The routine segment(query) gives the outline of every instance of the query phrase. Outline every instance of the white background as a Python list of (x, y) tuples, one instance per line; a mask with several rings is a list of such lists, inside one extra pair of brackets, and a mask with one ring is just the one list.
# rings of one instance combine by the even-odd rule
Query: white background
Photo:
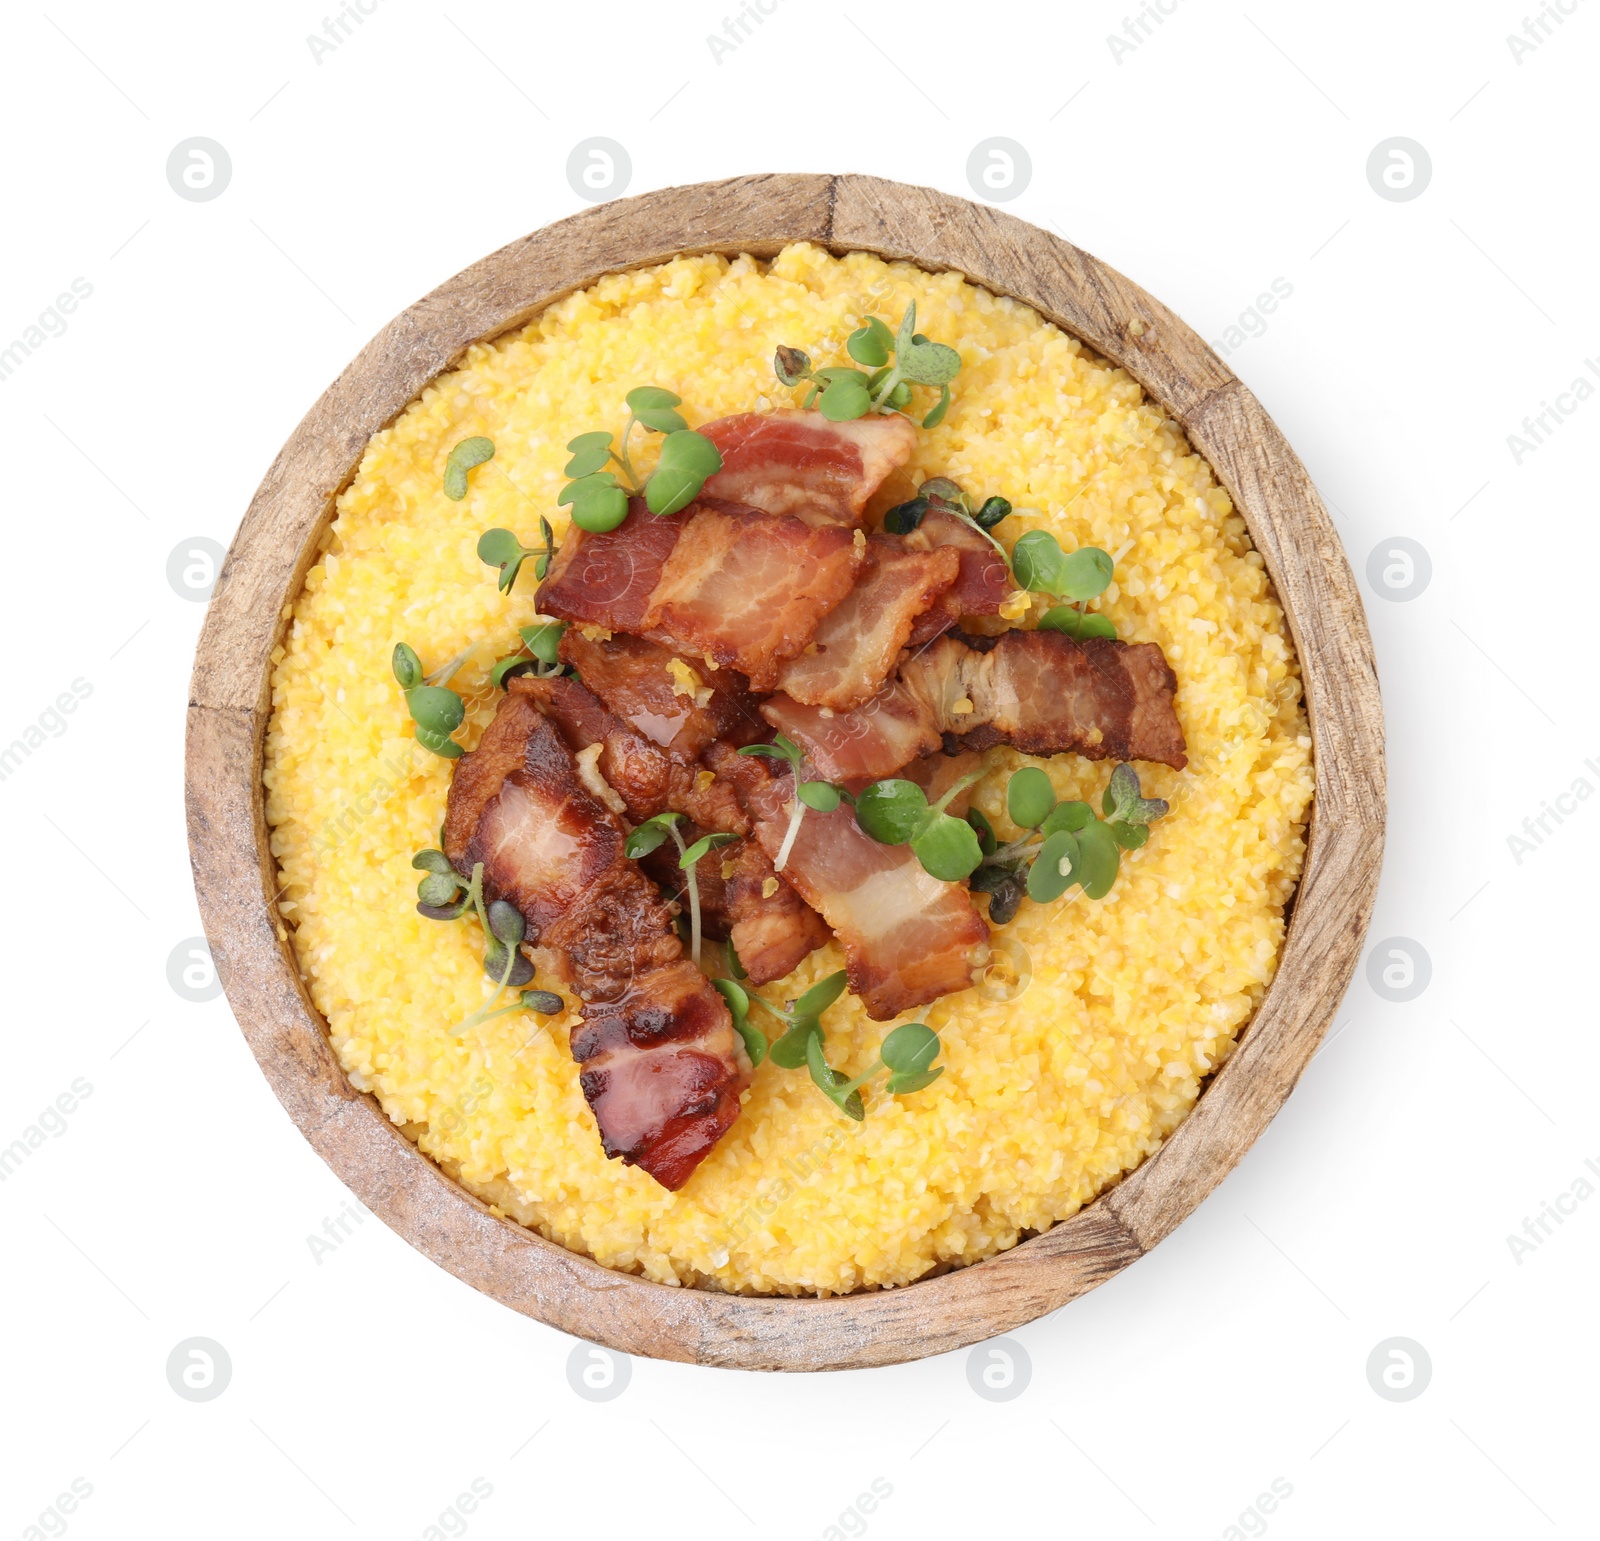
[[(1506, 1240), (1598, 1162), (1591, 871), (1600, 852), (1600, 799), (1584, 802), (1518, 863), (1507, 838), (1600, 760), (1592, 651), (1597, 543), (1592, 400), (1518, 461), (1506, 439), (1600, 354), (1593, 280), (1597, 5), (1578, 2), (1553, 39), (1514, 56), (1527, 2), (1320, 7), (1185, 0), (1126, 52), (1108, 47), (1136, 0), (904, 8), (787, 0), (720, 60), (706, 43), (733, 0), (549, 7), (387, 0), (320, 62), (305, 41), (327, 14), (315, 4), (177, 5), (13, 8), (5, 20), (3, 346), (80, 277), (93, 294), (0, 385), (7, 510), (0, 744), (24, 733), (77, 678), (93, 692), (3, 783), (8, 984), (0, 1147), (81, 1077), (93, 1090), (0, 1186), (5, 1268), (0, 1538), (26, 1536), (76, 1478), (91, 1495), (41, 1529), (90, 1537), (424, 1537), (476, 1478), (493, 1495), (448, 1525), (485, 1540), (599, 1526), (616, 1535), (824, 1538), (876, 1478), (892, 1495), (847, 1527), (887, 1539), (992, 1528), (1099, 1537), (1591, 1536), (1599, 1202), (1585, 1200), (1520, 1257)], [(318, 1260), (307, 1243), (350, 1199), (276, 1105), (221, 1000), (192, 1005), (168, 987), (168, 955), (199, 930), (182, 826), (181, 763), (186, 677), (204, 607), (168, 585), (168, 554), (196, 535), (227, 543), (260, 475), (303, 411), (371, 334), (422, 293), (502, 242), (584, 207), (564, 170), (572, 147), (599, 134), (627, 147), (632, 191), (756, 170), (864, 170), (969, 195), (968, 153), (997, 134), (1027, 147), (1032, 181), (1007, 207), (1097, 253), (1219, 341), (1276, 278), (1293, 293), (1227, 360), (1268, 405), (1326, 494), (1367, 597), (1389, 713), (1390, 835), (1372, 939), (1409, 938), (1432, 958), (1429, 988), (1407, 1004), (1383, 1000), (1360, 972), (1331, 1039), (1274, 1125), (1212, 1199), (1153, 1255), (1066, 1311), (1018, 1332), (1032, 1378), (1009, 1402), (975, 1394), (964, 1354), (849, 1376), (761, 1377), (637, 1360), (623, 1395), (597, 1405), (568, 1387), (570, 1340), (476, 1295), (369, 1218)], [(164, 174), (171, 148), (197, 134), (227, 147), (233, 178), (213, 202), (181, 200)], [(169, 1388), (168, 1353), (195, 1335), (223, 1344), (233, 1366), (225, 1393), (195, 1404)], [(1365, 174), (1369, 151), (1397, 134), (1427, 148), (1432, 181), (1411, 201), (1380, 198)], [(1433, 1370), (1422, 1396), (1392, 1403), (1368, 1385), (1368, 1354), (1397, 1335), (1423, 1345)], [(1367, 557), (1399, 535), (1427, 550), (1432, 579), (1405, 603), (1374, 589)], [(1250, 1512), (1276, 1478), (1291, 1496)]]

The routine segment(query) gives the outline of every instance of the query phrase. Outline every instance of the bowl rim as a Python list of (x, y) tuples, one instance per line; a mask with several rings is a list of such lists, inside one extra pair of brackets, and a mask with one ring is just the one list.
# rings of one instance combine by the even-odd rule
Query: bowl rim
[[(569, 1333), (630, 1354), (748, 1369), (818, 1370), (881, 1366), (945, 1352), (1021, 1327), (1102, 1283), (1152, 1249), (1208, 1196), (1270, 1122), (1324, 1038), (1360, 957), (1381, 864), (1385, 810), (1384, 730), (1374, 656), (1359, 592), (1336, 531), (1304, 467), (1260, 404), (1197, 334), (1134, 283), (1068, 242), (1000, 210), (934, 190), (862, 175), (776, 174), (678, 186), (598, 205), (518, 239), (448, 280), (381, 330), (309, 410), (267, 472), (228, 551), (197, 647), (189, 700), (185, 787), (191, 857), (203, 926), (233, 1012), (267, 1080), (309, 1142), (359, 1199), (433, 1262), (515, 1310)], [(1160, 1149), (1078, 1213), (999, 1255), (900, 1287), (829, 1298), (743, 1295), (664, 1285), (604, 1267), (496, 1213), (416, 1147), (339, 1067), (275, 906), (279, 886), (264, 814), (263, 754), (274, 652), (325, 528), (372, 435), (398, 417), (429, 382), (458, 365), (468, 347), (518, 328), (554, 302), (604, 276), (702, 252), (768, 257), (798, 241), (959, 273), (984, 289), (1020, 300), (1130, 374), (1181, 427), (1231, 496), (1268, 568), (1299, 655), (1317, 774), (1305, 859), (1274, 981), (1231, 1055)]]

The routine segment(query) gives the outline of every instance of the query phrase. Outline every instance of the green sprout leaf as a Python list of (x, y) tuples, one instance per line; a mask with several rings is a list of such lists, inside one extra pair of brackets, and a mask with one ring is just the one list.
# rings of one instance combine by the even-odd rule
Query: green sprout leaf
[(625, 397), (625, 403), (633, 414), (637, 416), (648, 410), (670, 409), (681, 405), (681, 397), (661, 387), (641, 386), (630, 390)]
[(424, 672), (418, 655), (408, 644), (401, 642), (394, 645), (392, 656), (392, 667), (395, 677), (402, 689), (408, 691), (421, 685), (424, 677)]
[(458, 442), (448, 455), (444, 475), (444, 489), (446, 496), (455, 501), (464, 500), (468, 489), (467, 471), (487, 462), (495, 453), (494, 443), (486, 437), (476, 436)]
[(859, 372), (852, 372), (850, 375), (830, 381), (823, 390), (817, 406), (829, 421), (849, 421), (865, 416), (872, 406), (871, 394), (864, 377), (859, 376)]
[(966, 878), (981, 864), (983, 855), (977, 834), (967, 821), (939, 812), (923, 830), (910, 841), (911, 849), (927, 873), (943, 881), (954, 882)]
[(909, 843), (929, 825), (932, 815), (923, 789), (914, 782), (898, 778), (888, 778), (871, 784), (858, 795), (855, 808), (856, 822), (869, 837), (881, 843), (894, 845)]
[(943, 1073), (943, 1067), (932, 1068), (932, 1063), (940, 1051), (940, 1040), (932, 1029), (920, 1022), (909, 1022), (894, 1028), (884, 1039), (880, 1049), (880, 1059), (891, 1075), (886, 1088), (891, 1094), (905, 1094), (925, 1087)]
[(815, 1036), (820, 1040), (821, 1029), (815, 1021), (808, 1020), (791, 1027), (770, 1045), (770, 1057), (774, 1065), (784, 1069), (796, 1069), (806, 1063), (808, 1041)]
[(916, 336), (916, 303), (911, 300), (903, 316), (896, 334), (895, 349), (897, 355), (904, 355), (914, 344)]
[(1091, 546), (1080, 548), (1064, 558), (1059, 575), (1061, 586), (1052, 591), (1073, 602), (1085, 602), (1098, 596), (1112, 581), (1114, 564), (1110, 554), (1100, 548)]
[(1011, 776), (1007, 789), (1007, 811), (1013, 822), (1023, 829), (1031, 829), (1042, 825), (1057, 804), (1054, 789), (1046, 773), (1038, 767), (1027, 766), (1020, 769)]
[(960, 371), (962, 362), (958, 351), (944, 344), (924, 342), (913, 344), (909, 349), (897, 350), (896, 357), (897, 366), (904, 378), (918, 384), (945, 387)]
[(803, 757), (798, 745), (780, 732), (771, 744), (756, 744), (747, 746), (737, 751), (739, 754), (784, 760), (798, 771)]
[(748, 993), (732, 979), (717, 979), (712, 982), (714, 987), (724, 998), (728, 1006), (734, 1027), (742, 1039), (748, 1057), (753, 1067), (760, 1065), (767, 1057), (769, 1045), (767, 1039), (749, 1020), (750, 999)]
[(729, 833), (711, 833), (690, 845), (680, 858), (679, 866), (686, 871), (694, 866), (712, 849), (735, 842), (742, 837)]
[(1041, 833), (1047, 837), (1061, 830), (1075, 833), (1088, 825), (1095, 817), (1091, 808), (1087, 803), (1075, 800), (1058, 803), (1041, 825)]
[(646, 502), (652, 513), (662, 517), (678, 512), (697, 496), (707, 479), (722, 468), (722, 458), (714, 443), (702, 434), (686, 428), (669, 431), (663, 442), (660, 459), (645, 488)]
[(1114, 771), (1102, 797), (1102, 809), (1108, 820), (1136, 825), (1147, 825), (1154, 819), (1164, 816), (1169, 810), (1169, 804), (1163, 799), (1148, 799), (1143, 796), (1137, 772), (1128, 764), (1121, 764)]
[(465, 711), (461, 697), (452, 690), (437, 686), (419, 685), (407, 690), (406, 699), (412, 716), (419, 728), (445, 735), (453, 733), (464, 721)]
[(568, 483), (557, 499), (558, 505), (571, 505), (573, 522), (581, 529), (594, 533), (605, 533), (615, 529), (623, 523), (628, 514), (628, 497), (611, 472), (599, 471)]
[(808, 807), (819, 812), (831, 812), (838, 808), (843, 797), (848, 795), (842, 789), (824, 781), (809, 781), (800, 784), (797, 794), (802, 802)]
[(844, 993), (847, 985), (847, 974), (842, 970), (826, 977), (808, 990), (794, 1003), (793, 1013), (796, 1018), (816, 1019)]
[(564, 476), (575, 479), (585, 477), (602, 469), (610, 460), (613, 449), (613, 434), (603, 431), (593, 431), (578, 435), (568, 443), (567, 448), (573, 455), (564, 469)]
[(997, 495), (988, 498), (972, 516), (981, 529), (988, 531), (993, 529), (1012, 512), (1012, 504), (1006, 499)]
[(825, 1060), (821, 1032), (817, 1029), (807, 1035), (805, 1042), (807, 1064), (813, 1081), (830, 1101), (852, 1120), (864, 1121), (865, 1111), (858, 1089), (841, 1073), (828, 1066)]
[(1057, 540), (1047, 531), (1031, 530), (1018, 537), (1011, 555), (1013, 573), (1020, 585), (1027, 590), (1059, 594), (1060, 570), (1065, 558)]
[(625, 855), (632, 859), (638, 859), (656, 850), (667, 838), (680, 815), (675, 812), (666, 812), (652, 817), (639, 824), (627, 837), (624, 848)]
[(1140, 848), (1149, 840), (1149, 825), (1128, 823), (1120, 820), (1111, 822), (1107, 825), (1118, 845), (1125, 850), (1135, 850)]
[(454, 869), (443, 851), (431, 848), (415, 853), (411, 865), (415, 869), (437, 874), (447, 874), (454, 877)]
[(894, 335), (884, 323), (876, 317), (871, 317), (862, 328), (852, 333), (846, 343), (846, 349), (850, 356), (858, 362), (872, 368), (886, 365), (895, 343)]
[(1059, 631), (1079, 641), (1097, 637), (1112, 639), (1116, 637), (1115, 627), (1108, 617), (1099, 613), (1086, 613), (1071, 606), (1062, 606), (1050, 609), (1038, 622), (1038, 629)]
[(985, 857), (992, 855), (998, 850), (998, 841), (991, 823), (983, 813), (975, 807), (968, 807), (965, 817), (978, 836), (981, 850)]
[(441, 757), (449, 759), (459, 758), (466, 751), (446, 734), (418, 726), (415, 731), (415, 740), (433, 753)]
[(558, 620), (548, 620), (518, 629), (528, 651), (543, 664), (552, 666), (558, 663), (560, 643), (566, 628), (566, 623)]
[(1060, 897), (1077, 879), (1079, 848), (1077, 836), (1065, 830), (1058, 830), (1048, 836), (1028, 873), (1026, 885), (1028, 896), (1038, 903), (1049, 903)]
[(1077, 835), (1080, 853), (1075, 874), (1087, 897), (1098, 900), (1104, 898), (1114, 884), (1119, 870), (1120, 850), (1115, 838), (1107, 824), (1095, 819)]
[[(937, 427), (944, 419), (948, 412), (952, 399), (948, 384), (942, 384), (940, 388), (940, 400), (921, 420), (921, 426), (926, 429)], [(909, 390), (906, 402), (899, 402), (894, 399), (904, 387), (902, 382), (889, 397), (891, 404), (898, 407), (909, 403)]]

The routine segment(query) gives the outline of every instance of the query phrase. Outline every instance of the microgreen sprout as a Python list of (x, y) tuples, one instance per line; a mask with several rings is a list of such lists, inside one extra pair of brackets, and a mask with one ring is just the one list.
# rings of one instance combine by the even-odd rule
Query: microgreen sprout
[(484, 563), (498, 569), (498, 587), (502, 593), (510, 593), (524, 561), (533, 557), (535, 581), (542, 581), (558, 548), (554, 540), (552, 527), (542, 515), (539, 523), (544, 544), (539, 547), (524, 547), (512, 530), (496, 527), (484, 532), (477, 544), (477, 554)]
[(867, 835), (883, 844), (908, 844), (927, 873), (946, 882), (967, 878), (984, 860), (978, 833), (972, 824), (945, 811), (957, 794), (981, 778), (986, 772), (982, 767), (959, 779), (931, 806), (922, 787), (909, 780), (890, 778), (869, 784), (855, 800), (856, 822)]
[[(477, 914), (486, 940), (483, 969), (496, 984), (495, 992), (482, 1008), (456, 1026), (456, 1033), (512, 1010), (529, 1009), (549, 1016), (562, 1010), (561, 997), (551, 991), (522, 989), (534, 979), (535, 969), (519, 949), (526, 933), (524, 918), (515, 906), (501, 899), (485, 904), (482, 862), (474, 865), (470, 880), (463, 881), (441, 849), (429, 848), (415, 854), (411, 867), (425, 873), (418, 886), (418, 912), (438, 921), (456, 921), (469, 912)], [(522, 990), (517, 1003), (496, 1009), (497, 1002), (508, 987)]]
[(826, 1063), (821, 1029), (808, 1035), (806, 1042), (807, 1064), (813, 1081), (828, 1099), (852, 1120), (861, 1121), (866, 1113), (859, 1090), (883, 1070), (890, 1073), (884, 1089), (892, 1095), (904, 1095), (924, 1088), (943, 1074), (944, 1067), (932, 1065), (941, 1048), (937, 1033), (921, 1022), (908, 1022), (893, 1028), (881, 1042), (878, 1059), (862, 1074), (850, 1079)]
[(890, 509), (884, 516), (883, 527), (890, 534), (908, 534), (920, 526), (929, 511), (940, 511), (953, 516), (974, 527), (993, 545), (1003, 560), (1008, 560), (1005, 549), (991, 532), (1012, 510), (1011, 502), (997, 495), (989, 497), (977, 506), (958, 484), (947, 478), (929, 478), (921, 484), (915, 497)]
[(806, 809), (810, 808), (820, 812), (831, 812), (843, 802), (854, 804), (855, 799), (847, 789), (832, 783), (818, 780), (802, 781), (804, 756), (798, 745), (780, 732), (771, 744), (755, 744), (740, 749), (737, 753), (781, 760), (789, 765), (794, 777), (796, 793), (785, 835), (774, 863), (774, 872), (782, 872), (788, 861)]
[(541, 678), (550, 678), (564, 672), (559, 657), (560, 640), (565, 630), (565, 623), (557, 620), (544, 620), (518, 629), (523, 645), (519, 651), (498, 660), (491, 671), (491, 679), (496, 688), (504, 689), (506, 679), (515, 674), (530, 672)]
[[(570, 479), (558, 498), (558, 504), (571, 506), (573, 523), (592, 534), (615, 530), (627, 517), (629, 497), (643, 495), (650, 512), (661, 517), (678, 512), (696, 498), (707, 479), (721, 468), (723, 459), (712, 440), (689, 428), (677, 409), (682, 398), (660, 387), (642, 386), (629, 391), (625, 399), (630, 414), (619, 441), (603, 429), (578, 435), (567, 446), (571, 456), (563, 473)], [(642, 480), (633, 463), (630, 440), (635, 425), (664, 435), (657, 466)]]
[(650, 854), (670, 835), (679, 850), (679, 867), (685, 874), (690, 907), (690, 936), (692, 960), (697, 968), (701, 961), (701, 908), (696, 869), (699, 862), (710, 850), (737, 840), (739, 836), (729, 833), (710, 833), (687, 847), (677, 827), (681, 814), (669, 811), (645, 820), (632, 831), (625, 842), (625, 854), (633, 860)]
[(970, 877), (972, 890), (990, 893), (990, 923), (1003, 926), (1013, 918), (1024, 894), (1041, 904), (1051, 902), (1079, 884), (1088, 898), (1100, 900), (1109, 892), (1119, 873), (1121, 851), (1138, 849), (1148, 841), (1150, 823), (1169, 811), (1165, 800), (1143, 797), (1137, 773), (1127, 764), (1117, 766), (1101, 798), (1102, 819), (1083, 801), (1057, 801), (1049, 778), (1038, 767), (1023, 767), (1014, 773), (1007, 785), (1007, 813), (1024, 832), (1015, 840), (1001, 846), (981, 812), (970, 810), (967, 817), (982, 848), (982, 860)]
[(459, 758), (465, 751), (451, 736), (464, 722), (465, 708), (461, 696), (443, 686), (442, 681), (450, 678), (467, 655), (461, 655), (433, 676), (425, 677), (419, 657), (410, 646), (402, 642), (395, 645), (391, 660), (393, 672), (405, 695), (407, 705), (414, 722), (416, 740), (432, 752), (447, 759)]
[(1113, 579), (1114, 565), (1111, 555), (1099, 547), (1085, 546), (1066, 554), (1052, 534), (1043, 530), (1031, 530), (1017, 539), (1011, 558), (1014, 575), (1023, 588), (1068, 600), (1068, 604), (1052, 608), (1040, 619), (1039, 628), (1059, 631), (1078, 640), (1094, 637), (1115, 638), (1115, 628), (1107, 616), (1086, 611), (1087, 602), (1101, 595)]
[[(784, 1069), (808, 1068), (814, 1083), (847, 1116), (860, 1122), (866, 1112), (859, 1089), (884, 1069), (890, 1072), (884, 1089), (892, 1095), (905, 1095), (927, 1086), (944, 1071), (931, 1066), (941, 1047), (936, 1034), (922, 1023), (907, 1023), (893, 1029), (883, 1040), (877, 1061), (861, 1076), (850, 1080), (826, 1064), (821, 1016), (846, 990), (846, 974), (841, 971), (825, 977), (795, 1000), (780, 1008), (733, 979), (715, 979), (714, 986), (723, 996), (753, 1067), (770, 1057), (774, 1065)], [(772, 1042), (748, 1020), (751, 1008), (759, 1005), (786, 1029)]]
[(473, 436), (458, 442), (448, 454), (443, 480), (443, 489), (447, 497), (455, 501), (464, 500), (468, 490), (468, 471), (490, 460), (495, 455), (495, 444), (485, 436)]
[(846, 340), (846, 352), (863, 369), (840, 365), (814, 369), (810, 356), (800, 349), (780, 345), (775, 354), (774, 371), (781, 384), (792, 387), (809, 384), (803, 407), (817, 407), (830, 421), (849, 421), (872, 413), (903, 412), (913, 401), (913, 385), (939, 389), (939, 401), (921, 418), (922, 427), (931, 428), (943, 420), (951, 401), (949, 383), (961, 369), (961, 357), (953, 348), (933, 342), (917, 331), (915, 302), (909, 304), (897, 331), (892, 331), (881, 319), (872, 316)]

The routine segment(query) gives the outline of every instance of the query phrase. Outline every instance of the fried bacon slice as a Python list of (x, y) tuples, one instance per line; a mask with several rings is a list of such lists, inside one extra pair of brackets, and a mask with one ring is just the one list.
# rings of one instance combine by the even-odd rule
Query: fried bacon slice
[[(806, 812), (782, 874), (826, 920), (845, 950), (848, 988), (861, 998), (869, 1015), (879, 1021), (969, 987), (987, 952), (988, 928), (971, 903), (966, 883), (946, 883), (929, 876), (907, 846), (882, 845), (862, 833), (847, 805), (828, 813)], [(743, 755), (720, 743), (708, 750), (707, 761), (716, 772), (735, 786), (763, 847), (775, 858), (788, 829), (794, 794), (794, 773), (783, 762)]]
[(799, 514), (810, 519), (827, 518), (853, 527), (860, 526), (865, 503), (889, 475), (908, 461), (916, 445), (916, 426), (899, 415), (871, 415), (848, 422), (831, 422), (816, 410), (785, 410), (764, 414), (740, 414), (704, 425), (699, 431), (712, 440), (722, 455), (724, 466), (705, 483), (705, 493), (779, 514)]
[[(595, 745), (601, 746), (597, 768), (606, 785), (621, 798), (629, 818), (636, 823), (669, 810), (684, 814), (688, 824), (679, 831), (686, 845), (711, 832), (749, 836), (752, 826), (731, 785), (696, 762), (683, 764), (633, 730), (577, 680), (558, 678), (525, 680), (522, 687), (558, 728), (568, 748), (578, 755)], [(716, 940), (730, 939), (751, 979), (759, 985), (784, 977), (830, 936), (820, 917), (774, 872), (771, 859), (757, 843), (747, 840), (709, 852), (696, 871), (705, 934)], [(645, 868), (675, 901), (683, 896), (686, 882), (671, 841), (645, 860)]]
[(614, 631), (640, 632), (644, 615), (654, 595), (664, 566), (684, 530), (684, 515), (660, 518), (650, 513), (642, 497), (631, 498), (626, 519), (616, 530), (600, 534), (573, 529), (557, 554), (537, 596), (540, 613), (567, 621), (604, 627)]
[(697, 668), (660, 645), (625, 633), (594, 639), (573, 628), (563, 635), (559, 657), (575, 670), (588, 689), (637, 733), (681, 763), (693, 763), (712, 741), (720, 739), (740, 745), (766, 737), (766, 729), (744, 679), (730, 669)]
[(844, 712), (803, 705), (780, 693), (761, 703), (761, 714), (772, 727), (800, 745), (821, 779), (858, 788), (861, 783), (893, 776), (918, 758), (936, 753), (943, 746), (942, 736), (923, 702), (896, 678), (888, 681), (875, 696), (858, 708)]
[(527, 922), (529, 942), (551, 949), (582, 1000), (582, 1024), (572, 1034), (571, 1049), (607, 1155), (637, 1166), (670, 1191), (679, 1189), (737, 1117), (750, 1070), (723, 1000), (683, 954), (668, 907), (625, 851), (622, 821), (583, 788), (569, 748), (538, 709), (530, 681), (511, 679), (507, 696), (477, 749), (459, 759), (452, 779), (444, 836), (445, 853), (464, 877), (481, 861), (487, 895), (514, 904)]
[(1158, 646), (1098, 638), (1078, 642), (1059, 632), (1010, 630), (995, 638), (946, 635), (904, 660), (896, 676), (873, 699), (853, 711), (831, 716), (776, 695), (762, 705), (762, 716), (803, 748), (826, 779), (849, 782), (890, 776), (917, 756), (1006, 745), (1039, 756), (1070, 752), (1092, 759), (1150, 760), (1181, 769), (1187, 764), (1183, 734), (1174, 707), (1175, 677)]
[(775, 514), (703, 497), (693, 505), (639, 626), (630, 629), (744, 674), (758, 691), (773, 689), (781, 665), (806, 648), (823, 617), (849, 595), (865, 556), (851, 529), (839, 524), (813, 525), (791, 514)]
[(804, 652), (784, 665), (775, 677), (776, 688), (798, 703), (842, 712), (870, 700), (890, 674), (920, 617), (957, 581), (962, 559), (954, 549), (914, 550), (898, 537), (874, 534), (867, 542), (865, 563), (853, 589), (843, 601), (825, 615)]
[(1016, 587), (1009, 566), (990, 540), (970, 523), (938, 508), (928, 510), (918, 528), (901, 538), (909, 549), (926, 551), (953, 550), (959, 555), (959, 576), (937, 605), (921, 615), (906, 645), (916, 649), (955, 625), (962, 616), (982, 617), (995, 616)]

